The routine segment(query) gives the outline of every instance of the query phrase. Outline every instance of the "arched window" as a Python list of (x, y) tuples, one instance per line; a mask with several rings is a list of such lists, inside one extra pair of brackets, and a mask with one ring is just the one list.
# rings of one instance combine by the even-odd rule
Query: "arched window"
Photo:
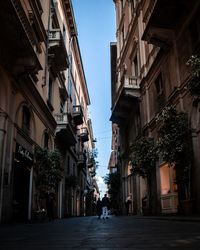
[(22, 121), (22, 129), (26, 134), (30, 136), (30, 119), (31, 117), (29, 109), (25, 106), (23, 106), (23, 110)]
[(47, 149), (49, 148), (49, 136), (47, 132), (45, 132), (44, 137), (44, 148), (48, 148)]

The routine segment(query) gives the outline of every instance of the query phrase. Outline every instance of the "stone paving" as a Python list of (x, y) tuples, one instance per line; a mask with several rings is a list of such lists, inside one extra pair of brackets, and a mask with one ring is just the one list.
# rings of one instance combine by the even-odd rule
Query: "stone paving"
[(200, 221), (187, 221), (165, 220), (160, 220), (152, 217), (136, 217), (132, 216), (122, 217), (116, 217), (114, 216), (105, 221), (96, 219), (98, 217), (85, 217), (56, 220), (53, 222), (48, 222), (28, 224), (9, 224), (0, 225), (0, 250), (22, 250), (45, 249), (53, 250), (62, 249), (118, 249), (146, 249), (151, 250), (156, 249), (160, 249), (164, 250), (169, 249), (196, 249), (200, 250)]

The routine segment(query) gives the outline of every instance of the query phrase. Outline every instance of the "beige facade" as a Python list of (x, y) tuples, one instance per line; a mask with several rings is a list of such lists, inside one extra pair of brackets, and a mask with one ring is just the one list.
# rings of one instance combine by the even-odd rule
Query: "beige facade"
[[(90, 103), (79, 47), (72, 5), (70, 0), (38, 1), (20, 1), (10, 0), (1, 2), (0, 13), (1, 28), (4, 35), (1, 39), (0, 44), (1, 51), (0, 56), (0, 218), (2, 222), (14, 220), (22, 220), (33, 219), (33, 212), (38, 209), (36, 198), (37, 190), (34, 181), (34, 145), (36, 144), (43, 148), (47, 147), (50, 151), (58, 148), (62, 154), (63, 160), (64, 176), (56, 190), (56, 216), (60, 218), (67, 216), (74, 216), (85, 215), (85, 191), (88, 187), (86, 173), (88, 169), (87, 164), (89, 160), (87, 154), (90, 141), (94, 139), (88, 136), (88, 112), (87, 108)], [(75, 175), (79, 183), (74, 187), (67, 187), (65, 181), (71, 175)], [(43, 200), (41, 206), (45, 206)]]
[[(186, 64), (191, 55), (199, 53), (200, 30), (198, 17), (199, 7), (199, 1), (182, 1), (138, 0), (115, 0), (117, 27), (117, 43), (111, 43), (111, 68), (112, 110), (111, 121), (118, 125), (120, 133), (120, 151), (118, 150), (121, 159), (120, 170), (122, 177), (122, 204), (128, 195), (132, 195), (132, 199), (133, 213), (138, 214), (142, 213), (142, 206), (148, 190), (144, 179), (138, 176), (130, 174), (130, 166), (128, 158), (128, 154), (131, 143), (142, 135), (156, 139), (158, 129), (155, 123), (155, 116), (160, 113), (165, 106), (172, 104), (180, 111), (184, 111), (188, 113), (192, 129), (192, 139), (194, 159), (192, 169), (192, 196), (196, 201), (195, 211), (200, 212), (200, 203), (199, 196), (200, 188), (198, 180), (200, 173), (199, 165), (200, 161), (199, 154), (199, 126), (200, 122), (198, 109), (192, 105), (192, 99), (189, 94), (184, 88), (187, 83), (189, 74), (189, 70)], [(178, 193), (175, 184), (176, 177), (173, 169), (166, 168), (166, 162), (159, 162), (153, 177), (152, 193), (154, 194), (152, 200), (152, 214), (167, 213), (177, 213), (179, 205), (178, 198)]]

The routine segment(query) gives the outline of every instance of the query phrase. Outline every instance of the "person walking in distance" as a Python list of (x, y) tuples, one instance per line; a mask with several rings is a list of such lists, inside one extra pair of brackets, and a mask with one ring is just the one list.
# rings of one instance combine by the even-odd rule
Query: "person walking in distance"
[(104, 220), (105, 218), (108, 219), (108, 209), (110, 202), (108, 196), (107, 198), (107, 194), (105, 194), (102, 200), (102, 215)]
[(55, 206), (55, 193), (52, 191), (48, 191), (46, 194), (46, 203), (47, 215), (49, 219), (49, 221), (53, 221), (55, 218), (54, 212)]
[(97, 211), (98, 219), (102, 218), (101, 217), (102, 211), (102, 203), (100, 199), (101, 198), (98, 198), (96, 208), (97, 206)]
[(126, 199), (125, 204), (127, 217), (129, 214), (129, 207), (131, 203), (131, 198), (129, 195)]

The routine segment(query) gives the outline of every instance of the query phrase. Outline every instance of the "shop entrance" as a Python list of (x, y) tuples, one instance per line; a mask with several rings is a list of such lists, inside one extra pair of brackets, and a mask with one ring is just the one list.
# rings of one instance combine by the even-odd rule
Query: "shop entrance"
[(25, 166), (24, 167), (23, 162), (15, 162), (14, 167), (14, 172), (13, 195), (13, 215), (14, 219), (19, 220), (24, 220), (28, 218), (28, 209), (29, 189), (29, 185), (30, 173), (29, 169)]
[(30, 176), (30, 172), (32, 164), (32, 155), (31, 155), (26, 152), (29, 152), (22, 147), (17, 144), (15, 157), (14, 161), (13, 172), (13, 219), (19, 221), (23, 221), (28, 219), (28, 212), (29, 194)]

